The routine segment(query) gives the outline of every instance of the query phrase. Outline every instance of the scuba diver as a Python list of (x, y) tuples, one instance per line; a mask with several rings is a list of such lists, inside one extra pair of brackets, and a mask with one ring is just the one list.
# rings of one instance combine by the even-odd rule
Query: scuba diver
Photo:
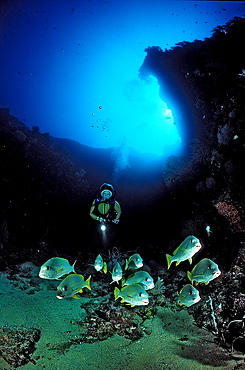
[[(95, 198), (92, 203), (90, 210), (90, 215), (93, 219), (102, 223), (102, 226), (109, 222), (118, 223), (121, 213), (121, 208), (119, 203), (115, 199), (115, 191), (112, 185), (108, 184), (109, 183), (105, 183), (101, 185), (100, 190)], [(101, 227), (102, 231), (106, 229)]]

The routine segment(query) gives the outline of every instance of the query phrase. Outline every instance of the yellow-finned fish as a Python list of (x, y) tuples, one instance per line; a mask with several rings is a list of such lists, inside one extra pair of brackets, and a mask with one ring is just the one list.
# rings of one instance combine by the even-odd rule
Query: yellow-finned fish
[(154, 281), (153, 279), (148, 272), (144, 271), (137, 271), (132, 275), (127, 278), (123, 283), (122, 285), (126, 285), (137, 284), (135, 283), (141, 284), (144, 288), (145, 290), (149, 290), (154, 288)]
[(190, 284), (186, 284), (181, 290), (178, 294), (179, 294), (177, 300), (180, 305), (184, 305), (188, 307), (200, 301), (201, 299), (198, 290)]
[(40, 278), (49, 279), (58, 279), (64, 275), (71, 273), (75, 273), (74, 266), (76, 262), (76, 260), (73, 265), (70, 265), (69, 261), (67, 259), (59, 257), (53, 257), (43, 264), (40, 269), (39, 276)]
[(132, 307), (136, 306), (147, 305), (149, 304), (148, 294), (143, 287), (139, 284), (133, 284), (126, 286), (119, 290), (119, 288), (115, 287), (114, 292), (114, 296), (116, 301), (119, 297), (122, 298), (121, 303), (125, 303), (131, 305)]
[(143, 266), (143, 260), (139, 254), (136, 253), (131, 256), (130, 256), (128, 260), (126, 260), (125, 270), (129, 268), (136, 269), (137, 269)]
[(117, 282), (121, 280), (122, 278), (122, 273), (123, 275), (122, 268), (119, 262), (117, 262), (113, 268), (112, 273), (112, 283), (115, 282)]
[(107, 266), (106, 262), (103, 262), (103, 259), (101, 255), (99, 254), (96, 258), (94, 264), (95, 265), (91, 265), (97, 270), (95, 271), (100, 271), (106, 273), (107, 273)]
[(195, 280), (196, 284), (201, 283), (205, 283), (206, 285), (211, 281), (221, 275), (221, 272), (217, 264), (211, 260), (207, 258), (204, 258), (196, 265), (190, 273), (188, 270), (187, 275), (188, 279), (193, 283)]
[(202, 247), (200, 242), (199, 239), (194, 236), (188, 236), (179, 246), (173, 253), (173, 256), (166, 254), (167, 264), (169, 269), (173, 262), (176, 262), (176, 266), (180, 264), (180, 262), (182, 262), (188, 259), (191, 264), (192, 262), (192, 258), (201, 248)]
[(87, 280), (84, 280), (84, 279), (83, 275), (77, 274), (72, 274), (68, 276), (58, 285), (57, 290), (58, 292), (56, 297), (59, 299), (67, 298), (71, 298), (71, 297), (79, 299), (79, 297), (75, 294), (79, 293), (82, 293), (84, 288), (86, 287), (87, 289), (91, 290), (90, 283), (91, 276), (89, 276)]

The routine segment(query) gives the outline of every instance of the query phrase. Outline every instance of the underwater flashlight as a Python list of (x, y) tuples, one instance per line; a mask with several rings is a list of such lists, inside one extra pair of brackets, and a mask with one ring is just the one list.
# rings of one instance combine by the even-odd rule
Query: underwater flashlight
[(102, 224), (101, 227), (101, 231), (103, 231), (103, 233), (106, 229), (106, 228), (105, 224)]

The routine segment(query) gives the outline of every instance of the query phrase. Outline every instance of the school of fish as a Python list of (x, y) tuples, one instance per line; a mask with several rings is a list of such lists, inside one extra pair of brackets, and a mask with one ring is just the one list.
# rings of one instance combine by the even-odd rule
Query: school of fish
[[(109, 267), (100, 254), (96, 257), (92, 265), (97, 272), (111, 275), (111, 284), (115, 283), (114, 294), (114, 300), (121, 298), (120, 302), (132, 306), (130, 307), (149, 305), (149, 293), (155, 286), (154, 281), (150, 274), (146, 271), (140, 270), (143, 265), (143, 258), (137, 253), (135, 253), (123, 262), (116, 261), (112, 267), (109, 263)], [(86, 280), (82, 274), (77, 274), (75, 270), (76, 261), (71, 265), (67, 259), (60, 257), (52, 257), (40, 267), (39, 277), (43, 279), (55, 280), (59, 280), (66, 275), (57, 287), (57, 299), (70, 298), (79, 299), (84, 288), (91, 290), (91, 274)], [(201, 299), (198, 289), (193, 285), (203, 284), (207, 284), (221, 275), (221, 271), (215, 262), (207, 258), (203, 258), (200, 262), (197, 263), (191, 271), (187, 271), (187, 277), (191, 283), (184, 286), (177, 295), (177, 303), (184, 306), (189, 307), (199, 302)], [(168, 270), (172, 263), (176, 261), (176, 266), (187, 260), (192, 264), (192, 258), (202, 247), (200, 240), (191, 234), (174, 250), (173, 255), (166, 254), (167, 264)]]

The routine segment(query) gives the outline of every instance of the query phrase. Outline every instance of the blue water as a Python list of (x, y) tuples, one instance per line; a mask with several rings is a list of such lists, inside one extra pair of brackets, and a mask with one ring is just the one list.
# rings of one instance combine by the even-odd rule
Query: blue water
[(135, 0), (125, 1), (115, 0), (75, 1), (55, 0), (14, 0), (1, 5), (1, 47), (0, 106), (10, 108), (10, 112), (31, 127), (35, 125), (40, 127), (41, 132), (48, 132), (54, 136), (70, 138), (92, 147), (119, 147), (123, 162), (127, 163), (127, 154), (131, 147), (142, 153), (150, 153), (156, 155), (167, 155), (181, 152), (183, 143), (175, 124), (176, 117), (180, 114), (178, 106), (165, 95), (163, 102), (159, 96), (159, 85), (155, 77), (146, 82), (138, 79), (138, 70), (143, 62), (145, 55), (144, 49), (150, 46), (156, 45), (167, 49), (182, 41), (191, 41), (211, 36), (214, 28), (219, 25), (223, 25), (235, 16), (243, 16), (245, 12), (245, 5), (239, 1), (193, 1)]

